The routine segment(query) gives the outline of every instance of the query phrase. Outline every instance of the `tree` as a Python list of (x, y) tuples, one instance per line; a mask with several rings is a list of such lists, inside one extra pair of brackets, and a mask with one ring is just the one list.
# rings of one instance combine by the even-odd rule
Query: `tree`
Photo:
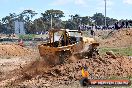
[(77, 14), (76, 13), (73, 17), (73, 20), (78, 26), (81, 22), (81, 17)]
[(3, 18), (2, 19), (2, 23), (5, 24), (7, 33), (13, 33), (14, 29), (13, 31), (14, 25), (14, 16), (15, 15), (11, 14), (10, 15)]
[(93, 15), (92, 18), (94, 21), (96, 25), (104, 25), (104, 15), (101, 13), (97, 13)]
[(0, 22), (0, 33), (3, 32), (3, 27), (1, 19)]
[(70, 29), (71, 30), (76, 29), (76, 24), (73, 22), (69, 20), (70, 21), (66, 21), (65, 25), (65, 29)]
[(51, 14), (53, 18), (59, 18), (64, 17), (63, 13), (64, 15), (63, 11), (59, 10), (55, 10), (51, 9), (51, 10), (44, 11), (46, 12), (41, 14), (44, 16), (45, 16), (45, 15), (49, 17), (50, 18)]
[(77, 14), (73, 15), (68, 15), (72, 18), (68, 20), (70, 21), (68, 21), (66, 22), (66, 26), (64, 27), (71, 29), (71, 30), (76, 29), (74, 30), (78, 29), (79, 24), (81, 24), (82, 18)]
[(91, 17), (87, 16), (83, 17), (82, 16), (82, 20), (81, 23), (87, 25), (91, 25), (92, 24), (92, 20)]
[(33, 24), (35, 27), (35, 31), (38, 32), (43, 32), (41, 31), (45, 32), (48, 27), (50, 27), (50, 25), (47, 25), (46, 21), (45, 24), (42, 17), (39, 18), (34, 20)]
[(23, 18), (26, 22), (31, 21), (34, 16), (38, 14), (34, 11), (32, 10), (24, 10), (23, 12), (18, 15), (18, 17), (22, 20)]
[[(63, 13), (64, 15), (63, 11), (59, 10), (55, 10), (51, 9), (52, 10), (47, 10), (43, 13), (41, 13), (41, 14), (43, 18), (44, 23), (48, 23), (46, 24), (49, 25), (51, 24), (51, 16), (52, 18), (53, 28), (61, 28), (61, 19), (60, 18), (64, 17)], [(49, 26), (48, 29), (50, 29)]]
[(32, 18), (36, 15), (38, 14), (34, 11), (32, 10), (24, 10), (23, 12), (19, 14), (17, 19), (19, 20), (17, 21), (23, 21), (25, 24), (25, 28), (27, 33), (31, 33), (33, 31), (31, 30), (35, 30), (31, 28), (35, 28), (31, 25), (34, 24), (32, 22)]
[(112, 25), (119, 20), (116, 19), (113, 19), (113, 18), (106, 17), (106, 21), (108, 25)]

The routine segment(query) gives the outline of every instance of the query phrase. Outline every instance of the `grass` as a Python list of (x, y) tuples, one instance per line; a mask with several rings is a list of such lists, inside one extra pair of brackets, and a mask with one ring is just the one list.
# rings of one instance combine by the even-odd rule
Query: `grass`
[(99, 49), (100, 53), (100, 54), (104, 55), (105, 53), (109, 51), (113, 51), (115, 54), (119, 54), (125, 56), (132, 56), (132, 46), (128, 47), (117, 48), (119, 47), (115, 48), (106, 48), (108, 47), (101, 48)]
[(25, 35), (19, 35), (19, 39), (32, 39), (36, 36), (33, 34), (29, 34)]
[(45, 38), (49, 35), (39, 35), (31, 34), (27, 34), (25, 35), (19, 35), (19, 39), (28, 39), (41, 38)]

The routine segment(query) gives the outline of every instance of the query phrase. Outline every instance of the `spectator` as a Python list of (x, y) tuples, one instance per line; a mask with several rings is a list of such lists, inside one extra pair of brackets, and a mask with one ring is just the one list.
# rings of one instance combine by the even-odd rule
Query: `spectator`
[(126, 28), (129, 28), (128, 25), (129, 24), (127, 20), (126, 22)]
[(94, 33), (93, 28), (90, 32), (90, 33), (92, 37), (95, 36), (95, 31)]
[(122, 28), (124, 28), (125, 24), (122, 20), (121, 27)]
[(94, 25), (93, 23), (92, 26), (92, 30), (94, 26)]
[(115, 24), (115, 29), (118, 30), (119, 28), (119, 23), (117, 21)]
[(109, 24), (107, 24), (106, 27), (107, 30), (109, 28)]
[(132, 25), (132, 20), (128, 21), (129, 25), (129, 29)]

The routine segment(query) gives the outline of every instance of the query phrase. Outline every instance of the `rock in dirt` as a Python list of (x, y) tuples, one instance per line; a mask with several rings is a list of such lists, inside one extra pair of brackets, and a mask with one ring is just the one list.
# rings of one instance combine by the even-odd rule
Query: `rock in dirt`
[(105, 53), (110, 56), (115, 59), (116, 59), (116, 56), (113, 51), (109, 51)]

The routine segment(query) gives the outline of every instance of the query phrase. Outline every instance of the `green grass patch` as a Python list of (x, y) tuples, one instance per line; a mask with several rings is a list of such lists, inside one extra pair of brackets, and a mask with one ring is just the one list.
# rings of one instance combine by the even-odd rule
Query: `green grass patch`
[(131, 47), (127, 47), (117, 48), (106, 48), (108, 47), (100, 48), (99, 50), (101, 55), (102, 53), (103, 55), (107, 52), (109, 51), (113, 51), (115, 54), (119, 54), (125, 56), (132, 56), (132, 45)]
[(33, 34), (28, 34), (30, 35), (26, 34), (28, 35), (19, 35), (19, 39), (32, 39), (36, 36)]

